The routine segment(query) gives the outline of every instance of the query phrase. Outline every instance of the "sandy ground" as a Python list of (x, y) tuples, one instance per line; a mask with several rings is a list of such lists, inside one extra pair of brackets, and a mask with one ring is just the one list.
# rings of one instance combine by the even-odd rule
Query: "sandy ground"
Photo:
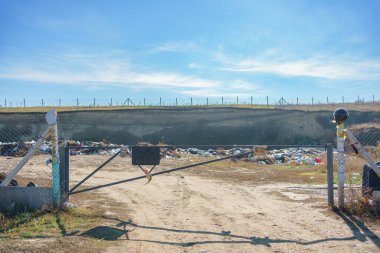
[[(307, 189), (314, 186), (276, 182), (240, 180), (212, 176), (214, 172), (210, 169), (207, 174), (198, 173), (196, 169), (156, 176), (148, 185), (142, 180), (101, 189), (95, 191), (106, 200), (100, 204), (94, 200), (77, 201), (74, 194), (70, 201), (78, 205), (87, 205), (105, 210), (107, 222), (93, 228), (94, 231), (114, 234), (115, 241), (106, 247), (105, 252), (284, 252), (380, 252), (380, 226), (366, 224), (354, 218), (330, 210), (326, 204), (326, 194), (323, 190)], [(86, 182), (83, 188), (141, 175), (141, 171), (130, 165), (130, 161), (117, 158)], [(73, 185), (93, 170), (94, 166), (107, 158), (103, 156), (72, 157), (71, 183)], [(262, 178), (262, 171), (250, 170), (240, 167), (240, 162), (236, 167), (230, 169), (239, 176), (252, 175)], [(25, 176), (32, 173), (42, 176), (35, 171), (47, 170), (43, 168), (30, 166), (23, 171)], [(166, 161), (163, 167), (173, 165), (174, 161)], [(42, 241), (52, 239), (33, 239)], [(86, 252), (85, 247), (79, 250)]]

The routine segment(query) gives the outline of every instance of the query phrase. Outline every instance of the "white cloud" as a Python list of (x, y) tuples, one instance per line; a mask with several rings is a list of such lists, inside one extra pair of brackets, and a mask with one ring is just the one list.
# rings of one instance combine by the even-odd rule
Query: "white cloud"
[(182, 91), (181, 93), (186, 95), (198, 97), (224, 97), (228, 98), (245, 97), (251, 97), (249, 96), (258, 97), (263, 96), (263, 94), (267, 94), (268, 90), (264, 89), (258, 85), (241, 80), (233, 80), (223, 87), (218, 87), (215, 89), (194, 89)]
[(201, 65), (196, 63), (189, 63), (188, 66), (188, 68), (193, 69), (202, 69), (205, 68)]
[(190, 90), (182, 91), (181, 94), (197, 97), (215, 97), (236, 98), (236, 96), (243, 97), (245, 97), (250, 96), (246, 93), (235, 92), (227, 91), (213, 90), (205, 89), (197, 89), (193, 90)]
[(48, 62), (38, 68), (31, 64), (31, 66), (15, 67), (4, 66), (0, 68), (0, 78), (6, 79), (23, 80), (50, 83), (59, 83), (76, 85), (97, 86), (127, 86), (140, 85), (152, 87), (158, 87), (162, 86), (166, 87), (185, 88), (205, 88), (218, 87), (224, 85), (218, 81), (201, 78), (195, 76), (176, 73), (152, 70), (142, 66), (134, 66), (127, 60), (116, 60), (110, 56), (102, 55), (95, 55), (69, 54), (55, 58), (51, 67)]
[(259, 90), (262, 88), (259, 85), (248, 82), (238, 79), (239, 80), (234, 80), (231, 82), (229, 87), (232, 89), (244, 90), (249, 91), (255, 90)]
[(194, 51), (197, 47), (195, 43), (191, 42), (184, 42), (178, 41), (180, 42), (169, 42), (163, 43), (157, 46), (153, 49), (153, 52), (185, 52)]
[(183, 94), (188, 95), (204, 97), (229, 96), (241, 96), (255, 94), (263, 94), (264, 90), (257, 84), (245, 81), (241, 79), (210, 79), (192, 75), (166, 71), (153, 70), (145, 66), (132, 64), (128, 58), (122, 51), (117, 53), (103, 54), (80, 54), (76, 53), (64, 54), (55, 57), (45, 61), (41, 61), (40, 66), (33, 63), (21, 66), (0, 66), (0, 79), (8, 79), (38, 82), (49, 84), (66, 84), (80, 86), (84, 86), (91, 89), (96, 89), (108, 87), (159, 88), (171, 88), (176, 89)]
[(215, 57), (216, 60), (222, 64), (222, 70), (234, 72), (268, 73), (283, 76), (306, 77), (330, 79), (349, 80), (380, 80), (380, 61), (355, 59), (355, 57), (339, 56), (322, 56), (320, 55), (305, 59), (292, 59), (281, 57), (276, 58), (272, 57), (268, 57), (234, 58), (227, 56), (222, 53), (218, 53)]
[(60, 83), (78, 85), (84, 85), (97, 86), (101, 85), (122, 86), (134, 85), (138, 84), (155, 87), (164, 86), (168, 87), (189, 88), (199, 88), (216, 87), (221, 85), (219, 82), (190, 76), (173, 73), (157, 72), (139, 73), (131, 71), (124, 71), (110, 68), (106, 68), (102, 71), (98, 70), (81, 74), (66, 71), (62, 72), (52, 72), (29, 69), (19, 69), (7, 72), (0, 73), (0, 78), (6, 79), (23, 80), (51, 83)]

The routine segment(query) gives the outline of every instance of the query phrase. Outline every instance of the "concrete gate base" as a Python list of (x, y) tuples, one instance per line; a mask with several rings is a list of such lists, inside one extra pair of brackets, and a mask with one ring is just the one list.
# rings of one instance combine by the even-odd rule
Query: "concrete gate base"
[(14, 187), (2, 186), (0, 189), (0, 211), (5, 212), (26, 211), (24, 210), (32, 211), (38, 209), (52, 209), (53, 205), (52, 189), (43, 187)]

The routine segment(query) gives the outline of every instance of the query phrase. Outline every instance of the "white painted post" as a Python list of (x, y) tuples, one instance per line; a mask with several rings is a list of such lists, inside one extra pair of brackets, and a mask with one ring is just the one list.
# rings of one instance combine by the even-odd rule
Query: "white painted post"
[(344, 145), (345, 137), (344, 128), (344, 124), (343, 122), (339, 124), (337, 124), (337, 151), (338, 177), (338, 204), (339, 208), (344, 208), (344, 186), (346, 178), (345, 173), (345, 162)]

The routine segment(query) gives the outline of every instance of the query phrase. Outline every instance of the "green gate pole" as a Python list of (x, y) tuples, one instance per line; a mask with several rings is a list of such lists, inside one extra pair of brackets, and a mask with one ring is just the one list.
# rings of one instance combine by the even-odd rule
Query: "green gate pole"
[(56, 208), (60, 209), (61, 205), (61, 201), (60, 172), (60, 162), (59, 158), (58, 137), (58, 119), (56, 110), (50, 110), (46, 115), (46, 119), (48, 123), (51, 127), (51, 134), (52, 160), (52, 186), (53, 202), (53, 206)]
[(59, 145), (59, 153), (60, 165), (59, 163), (60, 171), (60, 186), (61, 198), (61, 202), (63, 203), (68, 200), (68, 195), (66, 194), (66, 190), (65, 188), (67, 179), (66, 178), (66, 166), (65, 157), (66, 147), (66, 143), (63, 143)]

